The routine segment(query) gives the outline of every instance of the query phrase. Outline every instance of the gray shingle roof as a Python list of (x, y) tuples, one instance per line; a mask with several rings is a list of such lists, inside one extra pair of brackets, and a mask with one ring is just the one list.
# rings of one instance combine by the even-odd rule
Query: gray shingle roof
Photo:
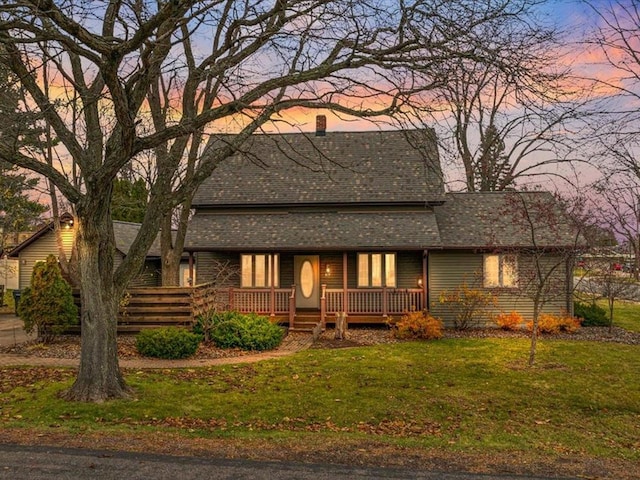
[(261, 213), (231, 214), (196, 214), (191, 221), (186, 242), (190, 250), (206, 249), (221, 250), (247, 250), (338, 249), (376, 248), (385, 249), (418, 249), (441, 246), (435, 216), (431, 210), (425, 209), (419, 212), (378, 212), (374, 213), (334, 212)]
[[(553, 196), (547, 192), (480, 192), (478, 193), (461, 193), (447, 194), (445, 204), (434, 207), (443, 246), (453, 248), (532, 247), (532, 232), (535, 232), (536, 247), (573, 247), (584, 243), (583, 237), (579, 237)], [(524, 200), (527, 209), (536, 220), (533, 229), (522, 214), (526, 211), (520, 200)]]
[[(320, 203), (360, 203), (425, 202), (442, 200), (444, 189), (435, 138), (432, 130), (408, 131), (330, 132), (323, 136), (311, 134), (253, 135), (243, 146), (241, 152), (224, 161), (202, 185), (196, 193), (193, 203), (194, 207), (212, 205), (246, 205)], [(210, 142), (209, 147), (213, 148), (228, 137), (220, 136)]]
[[(116, 249), (126, 256), (137, 235), (142, 224), (120, 221), (114, 221), (113, 225)], [(147, 257), (161, 257), (160, 235), (157, 235), (147, 253)]]
[[(130, 248), (137, 235), (141, 225), (137, 223), (118, 221), (113, 221), (114, 236), (116, 249), (121, 252), (125, 257), (128, 253)], [(27, 246), (36, 241), (46, 232), (53, 229), (53, 222), (49, 221), (37, 232), (31, 237), (24, 241), (10, 253), (17, 258), (19, 252)], [(148, 257), (161, 257), (160, 239), (158, 234), (147, 254)], [(65, 214), (61, 217), (66, 220), (74, 218), (70, 214)]]

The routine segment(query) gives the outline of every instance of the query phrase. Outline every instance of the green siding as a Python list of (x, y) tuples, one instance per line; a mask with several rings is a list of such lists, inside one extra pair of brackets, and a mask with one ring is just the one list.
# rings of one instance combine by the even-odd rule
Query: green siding
[[(482, 277), (483, 257), (482, 253), (466, 252), (429, 252), (428, 268), (429, 303), (432, 314), (442, 319), (447, 327), (452, 327), (455, 319), (437, 302), (442, 291), (454, 289), (465, 280), (468, 285), (478, 288), (482, 288)], [(498, 304), (491, 313), (507, 312), (515, 310), (522, 314), (527, 321), (533, 317), (533, 302), (522, 290), (494, 289), (498, 299)], [(558, 293), (547, 301), (543, 308), (543, 312), (558, 314), (567, 310), (566, 270), (563, 264), (555, 275), (553, 283), (553, 291)], [(522, 286), (530, 272), (531, 260), (519, 255), (518, 260), (519, 279)], [(550, 265), (563, 261), (556, 257), (549, 257)], [(490, 320), (484, 319), (485, 324), (493, 325)]]
[(294, 270), (293, 255), (289, 254), (280, 254), (280, 284), (281, 288), (289, 288), (293, 285), (294, 281)]
[(221, 287), (240, 286), (240, 278), (239, 274), (240, 270), (240, 255), (236, 253), (206, 252), (198, 252), (194, 254), (196, 266), (195, 271), (195, 285), (199, 285), (209, 283), (214, 281), (218, 278), (220, 278), (219, 271), (221, 267), (225, 268), (231, 275), (223, 275), (227, 279), (220, 284)]
[[(129, 288), (140, 287), (154, 287), (161, 286), (162, 281), (161, 272), (161, 265), (160, 260), (146, 260), (139, 274), (134, 277), (129, 283)], [(120, 255), (116, 253), (116, 258), (120, 257)]]
[[(332, 253), (328, 254), (320, 254), (320, 282), (325, 285), (330, 289), (339, 289), (343, 288), (343, 257), (342, 253)], [(330, 273), (327, 275), (327, 266), (330, 266)]]
[[(58, 256), (58, 249), (55, 235), (53, 231), (46, 231), (42, 236), (26, 247), (19, 253), (19, 288), (23, 289), (30, 285), (31, 277), (35, 263), (46, 260), (47, 256), (51, 254)], [(71, 254), (71, 248), (74, 236), (74, 229), (62, 229), (61, 231), (65, 253), (68, 258)]]
[(422, 278), (422, 264), (423, 252), (397, 252), (397, 284), (398, 288), (404, 288), (408, 289), (419, 288), (418, 283), (418, 279)]
[[(239, 261), (240, 253), (196, 252), (196, 284), (201, 284), (211, 282), (215, 274), (215, 264), (220, 263), (229, 263), (239, 272), (240, 266)], [(418, 288), (418, 280), (422, 275), (422, 251), (418, 252), (397, 252), (397, 288)], [(343, 252), (338, 252), (320, 253), (320, 283), (331, 289), (343, 289)], [(294, 256), (316, 254), (315, 252), (288, 252), (280, 254), (280, 288), (288, 288), (294, 283)], [(357, 288), (357, 252), (349, 252), (347, 256), (347, 266), (348, 288)], [(224, 286), (239, 286), (239, 276), (235, 276), (233, 285)], [(327, 275), (327, 266), (331, 268)]]

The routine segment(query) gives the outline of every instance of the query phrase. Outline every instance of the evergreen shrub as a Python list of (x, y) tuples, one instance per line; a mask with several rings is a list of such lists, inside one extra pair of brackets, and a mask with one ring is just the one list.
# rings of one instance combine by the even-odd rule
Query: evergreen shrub
[(285, 334), (284, 329), (270, 321), (267, 317), (258, 315), (254, 313), (248, 314), (243, 314), (236, 312), (221, 312), (213, 321), (208, 336), (215, 345), (221, 348), (236, 348), (260, 351), (273, 349), (280, 345)]
[(18, 306), (18, 313), (24, 324), (24, 330), (30, 334), (35, 328), (39, 340), (43, 342), (50, 342), (58, 335), (63, 334), (70, 326), (79, 324), (78, 309), (74, 303), (71, 286), (63, 279), (57, 259), (54, 255), (49, 255), (45, 262), (39, 262), (35, 264), (32, 274), (30, 286), (23, 291)]
[(590, 303), (574, 302), (574, 315), (582, 320), (582, 326), (586, 327), (605, 326), (609, 326), (609, 319), (605, 309), (594, 303)]
[(200, 335), (196, 334), (184, 329), (175, 327), (167, 327), (163, 328), (141, 331), (136, 337), (136, 348), (143, 356), (167, 359), (180, 359), (189, 357), (195, 354), (202, 339)]

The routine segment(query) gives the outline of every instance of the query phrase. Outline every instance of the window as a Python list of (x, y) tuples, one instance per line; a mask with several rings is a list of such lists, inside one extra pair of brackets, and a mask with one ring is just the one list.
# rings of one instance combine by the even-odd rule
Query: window
[(271, 287), (271, 280), (273, 277), (275, 287), (279, 287), (279, 255), (263, 254), (241, 254), (241, 287), (253, 287), (260, 288)]
[(396, 287), (396, 253), (358, 253), (358, 287)]
[(505, 255), (492, 254), (484, 256), (484, 287), (490, 288), (501, 287), (517, 287), (517, 259), (515, 255)]

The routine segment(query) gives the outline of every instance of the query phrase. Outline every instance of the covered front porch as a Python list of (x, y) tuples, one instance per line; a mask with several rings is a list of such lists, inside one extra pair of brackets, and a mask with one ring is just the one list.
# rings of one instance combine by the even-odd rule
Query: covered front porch
[(410, 289), (388, 288), (369, 289), (365, 290), (349, 288), (345, 291), (341, 289), (330, 289), (321, 284), (320, 309), (296, 309), (296, 285), (289, 288), (243, 288), (231, 287), (227, 289), (228, 309), (247, 313), (253, 312), (271, 316), (288, 323), (291, 329), (318, 320), (323, 326), (334, 321), (336, 314), (343, 312), (347, 314), (350, 323), (385, 323), (389, 316), (400, 315), (408, 311), (424, 309), (424, 291), (418, 288)]
[[(322, 253), (296, 252), (248, 254), (225, 254), (225, 259), (237, 265), (238, 271), (236, 282), (226, 287), (217, 289), (218, 302), (225, 308), (247, 313), (252, 312), (270, 316), (276, 321), (288, 324), (291, 329), (308, 329), (320, 323), (322, 327), (335, 321), (337, 314), (345, 313), (349, 323), (384, 323), (392, 316), (397, 316), (409, 311), (421, 310), (427, 307), (427, 251), (405, 251), (401, 252), (326, 252)], [(207, 269), (206, 262), (213, 254), (198, 256), (198, 273)]]

